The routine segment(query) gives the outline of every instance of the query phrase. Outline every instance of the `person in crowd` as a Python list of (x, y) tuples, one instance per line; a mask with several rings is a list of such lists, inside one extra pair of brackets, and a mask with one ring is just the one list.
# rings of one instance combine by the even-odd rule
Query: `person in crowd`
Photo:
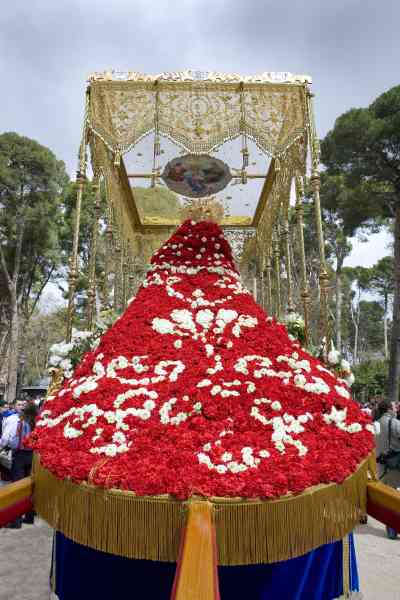
[[(383, 399), (379, 405), (376, 416), (376, 420), (379, 425), (379, 432), (377, 436), (377, 450), (378, 472), (380, 479), (386, 484), (396, 489), (400, 487), (400, 419), (398, 419), (393, 404)], [(390, 539), (396, 539), (398, 534), (396, 531), (391, 528), (387, 527), (387, 534)]]
[[(32, 466), (32, 451), (24, 447), (24, 439), (33, 429), (37, 412), (36, 407), (32, 404), (27, 404), (21, 401), (17, 403), (17, 412), (10, 424), (8, 422), (11, 416), (7, 419), (7, 425), (6, 438), (2, 443), (6, 443), (8, 448), (12, 449), (11, 480), (14, 482), (30, 475)], [(23, 518), (19, 517), (13, 522), (7, 525), (8, 528), (19, 529), (22, 527), (22, 523), (30, 524), (34, 524), (34, 512), (28, 512)]]
[(0, 437), (2, 434), (2, 429), (4, 420), (9, 416), (11, 416), (15, 411), (10, 405), (9, 403), (5, 403), (4, 405), (0, 407)]
[(10, 448), (10, 439), (16, 432), (17, 424), (18, 426), (19, 417), (26, 405), (25, 401), (21, 400), (18, 400), (13, 408), (11, 405), (7, 409), (3, 414), (2, 425), (2, 430), (0, 440), (0, 450)]

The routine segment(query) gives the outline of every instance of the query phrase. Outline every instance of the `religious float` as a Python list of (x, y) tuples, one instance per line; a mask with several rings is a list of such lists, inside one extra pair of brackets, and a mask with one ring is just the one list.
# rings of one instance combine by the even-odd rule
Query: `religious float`
[[(89, 79), (77, 182), (76, 220), (70, 271), (67, 343), (72, 339), (77, 281), (79, 229), (88, 147), (97, 188), (89, 266), (88, 329), (94, 329), (98, 285), (95, 268), (98, 230), (107, 227), (108, 252), (105, 280), (112, 283), (113, 308), (121, 315), (73, 369), (57, 369), (42, 412), (29, 442), (36, 452), (34, 475), (0, 492), (0, 525), (33, 507), (55, 530), (52, 575), (54, 589), (60, 600), (121, 597), (186, 600), (266, 599), (276, 597), (289, 600), (357, 598), (359, 588), (352, 531), (365, 512), (400, 530), (400, 495), (376, 481), (373, 426), (351, 397), (349, 368), (330, 352), (329, 291), (319, 199), (319, 147), (314, 125), (310, 78), (283, 73), (248, 77), (188, 71), (151, 77), (132, 72), (95, 74)], [(311, 299), (306, 266), (303, 218), (306, 185), (311, 191), (319, 260), (319, 341), (323, 340), (319, 359), (311, 353)], [(185, 200), (182, 217), (149, 215), (138, 209), (133, 183), (147, 179), (156, 195), (163, 185)], [(152, 155), (148, 170), (128, 172), (129, 153), (140, 145)], [(252, 181), (260, 193), (252, 214), (242, 212)], [(243, 285), (231, 249), (242, 273), (258, 273), (250, 281), (253, 294)], [(107, 189), (107, 215), (100, 215), (101, 184)], [(143, 283), (135, 290), (133, 273), (140, 258)], [(296, 216), (294, 227), (289, 214), (292, 203)], [(230, 166), (227, 157), (242, 163)]]

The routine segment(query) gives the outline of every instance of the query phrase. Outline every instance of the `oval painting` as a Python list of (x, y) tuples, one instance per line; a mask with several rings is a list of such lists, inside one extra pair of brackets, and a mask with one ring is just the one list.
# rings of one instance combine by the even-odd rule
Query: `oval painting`
[(219, 159), (206, 155), (195, 155), (189, 154), (171, 160), (165, 167), (161, 177), (168, 187), (173, 191), (186, 197), (198, 198), (212, 195), (220, 191), (225, 188), (232, 178), (229, 166)]

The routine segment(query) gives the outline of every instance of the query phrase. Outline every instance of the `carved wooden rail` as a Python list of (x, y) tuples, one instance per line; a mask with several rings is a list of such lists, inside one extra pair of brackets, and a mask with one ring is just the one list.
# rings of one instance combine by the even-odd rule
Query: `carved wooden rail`
[[(191, 502), (189, 506), (187, 525), (183, 534), (180, 557), (178, 562), (171, 600), (219, 600), (215, 535), (212, 519), (212, 505), (207, 502)], [(380, 482), (370, 482), (367, 486), (367, 511), (369, 515), (400, 532), (400, 493)], [(0, 528), (19, 516), (32, 509), (33, 479), (30, 477), (0, 488)]]

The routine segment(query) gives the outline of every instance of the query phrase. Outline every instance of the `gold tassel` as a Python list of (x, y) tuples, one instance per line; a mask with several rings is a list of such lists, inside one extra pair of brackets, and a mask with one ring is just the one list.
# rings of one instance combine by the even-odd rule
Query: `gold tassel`
[(247, 147), (248, 146), (244, 147), (242, 151), (243, 157), (243, 169), (245, 169), (249, 164), (249, 152)]
[(161, 153), (161, 147), (160, 138), (157, 136), (156, 136), (154, 144), (154, 152), (155, 156), (159, 156)]
[(350, 549), (349, 536), (345, 536), (342, 541), (342, 549), (343, 579), (343, 594), (346, 599), (351, 592), (350, 587)]
[(274, 168), (275, 172), (279, 172), (281, 169), (281, 165), (280, 161), (278, 157), (277, 156), (274, 160)]
[(114, 165), (115, 167), (119, 167), (121, 163), (121, 154), (119, 150), (117, 150), (116, 152), (115, 150), (114, 161)]
[[(368, 476), (368, 458), (362, 462), (357, 471), (339, 485), (333, 484), (315, 486), (298, 495), (290, 495), (274, 500), (254, 500), (214, 498), (206, 499), (212, 503), (216, 533), (219, 565), (230, 565), (270, 563), (290, 559), (308, 552), (321, 545), (343, 539), (357, 524), (361, 515), (366, 513), (366, 495)], [(184, 526), (187, 503), (176, 500), (168, 496), (140, 497), (131, 492), (113, 489), (105, 489), (86, 484), (76, 484), (69, 480), (60, 480), (41, 466), (37, 455), (34, 462), (34, 509), (52, 526), (76, 542), (113, 554), (134, 558), (173, 562), (177, 561), (181, 532)]]

